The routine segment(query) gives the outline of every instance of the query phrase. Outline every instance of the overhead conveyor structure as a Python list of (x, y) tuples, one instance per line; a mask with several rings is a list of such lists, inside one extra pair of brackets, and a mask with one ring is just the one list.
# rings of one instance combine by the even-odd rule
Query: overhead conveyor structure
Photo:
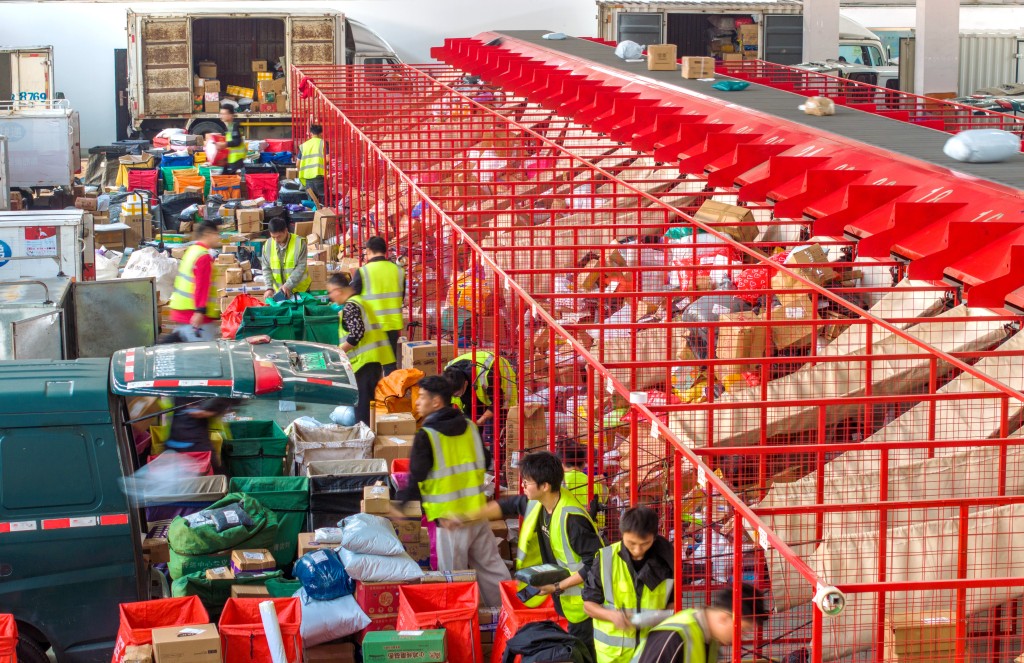
[(493, 400), (516, 405), (484, 427), (496, 444), (495, 478), (499, 493), (518, 489), (518, 461), (526, 451), (580, 445), (607, 495), (607, 537), (615, 541), (622, 509), (643, 503), (657, 508), (676, 552), (676, 607), (704, 604), (716, 587), (745, 580), (768, 592), (774, 612), (766, 625), (726, 652), (730, 660), (891, 660), (897, 625), (928, 618), (927, 642), (906, 660), (1003, 661), (1024, 651), (1024, 615), (1018, 605), (1024, 570), (999, 552), (1024, 534), (1019, 517), (1023, 354), (1019, 317), (1009, 306), (1024, 282), (1014, 247), (1022, 204), (1019, 163), (996, 167), (950, 163), (940, 152), (949, 127), (911, 113), (898, 116), (845, 105), (835, 117), (811, 118), (796, 111), (801, 95), (756, 84), (739, 95), (616, 59), (608, 45), (586, 40), (547, 41), (540, 32), (492, 33), (448, 41), (432, 52), (444, 64), (301, 68), (292, 72), (295, 135), (316, 120), (329, 146), (326, 200), (340, 211), (332, 242), (348, 261), (371, 234), (385, 236), (408, 271), (406, 315), (416, 336), (465, 351), (498, 351), (516, 371), (515, 399), (494, 386)]

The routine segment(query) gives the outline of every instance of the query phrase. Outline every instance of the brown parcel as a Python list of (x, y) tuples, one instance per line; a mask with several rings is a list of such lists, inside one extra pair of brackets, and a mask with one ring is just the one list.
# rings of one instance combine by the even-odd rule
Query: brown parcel
[(417, 429), (416, 418), (410, 413), (392, 413), (388, 414), (380, 415), (376, 417), (375, 433), (379, 436), (402, 436), (415, 435)]
[(305, 663), (355, 663), (354, 651), (355, 645), (350, 642), (339, 643), (333, 642), (310, 647), (306, 647), (304, 659)]
[(262, 209), (246, 209), (240, 208), (235, 211), (235, 217), (239, 233), (258, 233), (262, 231), (262, 225), (264, 214)]
[(245, 584), (241, 585), (231, 585), (231, 598), (270, 598), (269, 590), (264, 585), (256, 584)]
[(152, 637), (156, 663), (222, 663), (220, 638), (216, 628), (213, 624), (182, 626), (154, 629)]
[(709, 57), (684, 57), (682, 60), (682, 78), (687, 79), (693, 79), (710, 78), (714, 76), (714, 59)]
[[(815, 328), (809, 325), (781, 324), (772, 324), (772, 339), (776, 349), (786, 349), (792, 347), (806, 347), (810, 345), (815, 334)], [(810, 320), (814, 318), (811, 298), (805, 295), (802, 302), (792, 302), (797, 305), (778, 306), (771, 310), (772, 321), (779, 321)]]
[(377, 435), (373, 445), (373, 457), (377, 459), (383, 459), (387, 462), (389, 469), (394, 460), (409, 458), (411, 455), (411, 449), (415, 435), (409, 435), (398, 436), (388, 435)]
[[(718, 359), (760, 358), (765, 356), (766, 344), (766, 326), (750, 325), (719, 326), (716, 347), (716, 354)], [(752, 312), (724, 313), (718, 317), (720, 323), (738, 323), (759, 321), (760, 317)], [(725, 375), (758, 369), (756, 364), (723, 364), (715, 367), (716, 375), (719, 379)]]
[(955, 612), (911, 612), (887, 615), (883, 643), (884, 653), (883, 660), (887, 663), (926, 660), (930, 663), (951, 663), (955, 660), (957, 618)]
[(126, 647), (121, 663), (153, 663), (153, 647), (149, 644), (144, 645), (132, 645)]
[(759, 230), (756, 225), (716, 225), (725, 223), (738, 224), (754, 224), (754, 219), (751, 211), (743, 207), (731, 205), (713, 200), (706, 200), (693, 216), (696, 221), (718, 226), (715, 229), (739, 242), (747, 243), (752, 241), (759, 235)]
[(836, 276), (836, 272), (830, 267), (821, 264), (830, 262), (826, 253), (820, 245), (814, 244), (802, 250), (791, 253), (787, 260), (787, 265), (813, 265), (800, 268), (802, 275), (820, 285), (833, 280)]
[(677, 48), (676, 44), (661, 44), (659, 45), (648, 45), (647, 50), (648, 57), (647, 64), (648, 71), (675, 71), (677, 66)]

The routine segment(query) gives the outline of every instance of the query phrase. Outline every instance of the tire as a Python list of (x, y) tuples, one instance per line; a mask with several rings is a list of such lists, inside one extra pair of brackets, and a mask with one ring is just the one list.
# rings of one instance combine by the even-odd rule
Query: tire
[(218, 133), (222, 134), (226, 132), (225, 126), (220, 122), (212, 120), (202, 120), (189, 127), (189, 132), (194, 135), (200, 135), (204, 136), (209, 133)]
[(20, 663), (49, 663), (49, 659), (46, 652), (40, 644), (33, 640), (24, 636), (20, 636), (18, 642), (16, 652), (17, 656), (16, 660)]

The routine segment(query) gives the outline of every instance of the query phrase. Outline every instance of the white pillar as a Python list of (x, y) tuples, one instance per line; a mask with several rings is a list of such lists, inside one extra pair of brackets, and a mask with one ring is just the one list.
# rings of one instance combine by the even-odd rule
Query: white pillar
[(959, 69), (959, 0), (916, 0), (915, 64), (914, 69), (914, 93), (919, 94), (950, 92), (956, 93), (958, 89)]
[(802, 58), (803, 62), (834, 60), (838, 57), (840, 0), (806, 0), (803, 4), (803, 54)]

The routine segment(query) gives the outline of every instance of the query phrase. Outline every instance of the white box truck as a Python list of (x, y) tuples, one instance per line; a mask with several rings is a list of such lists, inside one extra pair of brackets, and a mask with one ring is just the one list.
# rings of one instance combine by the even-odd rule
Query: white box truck
[(54, 99), (52, 68), (53, 70), (53, 46), (17, 47), (8, 47), (0, 46), (0, 100), (27, 102), (44, 102)]
[[(232, 11), (223, 10), (191, 10), (186, 12), (128, 11), (128, 91), (132, 131), (148, 137), (167, 127), (181, 127), (193, 134), (223, 132), (225, 128), (215, 113), (196, 110), (194, 80), (199, 73), (199, 61), (216, 63), (217, 78), (222, 92), (229, 86), (255, 88), (252, 61), (285, 62), (285, 97), (291, 86), (289, 66), (349, 64), (398, 64), (400, 60), (389, 44), (372, 30), (337, 11), (314, 12), (261, 10)], [(247, 112), (242, 119), (251, 138), (288, 136), (291, 128), (287, 96), (285, 105), (274, 112)]]

